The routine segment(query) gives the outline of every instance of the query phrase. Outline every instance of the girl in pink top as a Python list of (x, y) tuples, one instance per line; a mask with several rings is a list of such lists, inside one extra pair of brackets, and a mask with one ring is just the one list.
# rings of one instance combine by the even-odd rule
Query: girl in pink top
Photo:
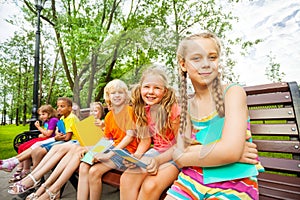
[[(136, 118), (137, 132), (137, 138), (142, 139), (149, 138), (149, 148), (152, 138), (153, 147), (148, 150), (143, 156), (141, 160), (148, 164), (146, 170), (140, 168), (133, 165), (122, 174), (120, 182), (120, 195), (121, 199), (159, 199), (161, 194), (174, 180), (178, 176), (179, 170), (174, 162), (172, 162), (172, 147), (176, 142), (176, 138), (179, 122), (180, 110), (175, 96), (175, 92), (168, 84), (167, 77), (163, 71), (155, 68), (150, 68), (144, 72), (139, 84), (132, 90), (132, 101), (134, 113)], [(135, 157), (140, 157), (143, 155), (138, 155), (134, 154)]]

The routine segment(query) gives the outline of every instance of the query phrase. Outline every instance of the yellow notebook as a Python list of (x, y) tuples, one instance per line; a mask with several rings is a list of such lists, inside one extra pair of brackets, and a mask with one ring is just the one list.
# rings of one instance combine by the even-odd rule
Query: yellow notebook
[(90, 116), (76, 123), (75, 124), (76, 132), (74, 133), (81, 146), (93, 146), (102, 138), (104, 134), (101, 128), (97, 127), (94, 123), (95, 122), (95, 118), (92, 116)]

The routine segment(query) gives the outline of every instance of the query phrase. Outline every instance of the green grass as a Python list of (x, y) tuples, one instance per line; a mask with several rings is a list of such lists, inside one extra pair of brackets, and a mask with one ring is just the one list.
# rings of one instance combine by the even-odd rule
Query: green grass
[(0, 159), (5, 159), (16, 155), (17, 154), (13, 147), (13, 141), (16, 135), (17, 135), (25, 131), (28, 131), (29, 129), (29, 125), (24, 126), (22, 125), (18, 126), (14, 125), (7, 125), (3, 126), (0, 126)]

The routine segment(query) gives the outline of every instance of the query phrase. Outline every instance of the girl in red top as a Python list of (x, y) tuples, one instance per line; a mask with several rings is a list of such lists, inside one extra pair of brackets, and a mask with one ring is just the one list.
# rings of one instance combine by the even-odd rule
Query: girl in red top
[[(152, 139), (153, 143), (153, 147), (149, 149), (141, 159), (147, 164), (148, 162), (147, 171), (134, 166), (124, 172), (121, 177), (120, 188), (120, 197), (125, 200), (130, 199), (158, 199), (163, 191), (174, 181), (178, 174), (179, 170), (174, 162), (172, 162), (172, 148), (176, 142), (176, 137), (180, 122), (180, 110), (175, 95), (175, 91), (168, 85), (167, 76), (161, 69), (151, 68), (144, 72), (139, 84), (134, 89), (132, 93), (132, 100), (134, 111), (137, 121), (137, 137), (142, 139), (145, 138)], [(142, 155), (134, 154), (135, 157), (140, 157)]]

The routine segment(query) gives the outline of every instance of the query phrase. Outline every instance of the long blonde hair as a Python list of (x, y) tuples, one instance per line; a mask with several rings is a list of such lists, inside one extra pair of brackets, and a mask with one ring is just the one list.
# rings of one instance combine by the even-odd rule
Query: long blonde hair
[[(185, 58), (186, 52), (188, 48), (188, 41), (195, 40), (201, 38), (203, 38), (210, 39), (215, 42), (217, 49), (218, 56), (222, 55), (221, 54), (221, 45), (220, 41), (218, 37), (212, 33), (207, 32), (203, 32), (205, 33), (195, 34), (190, 36), (183, 39), (180, 43), (177, 50), (177, 58), (179, 69), (180, 87), (179, 91), (180, 95), (181, 109), (180, 124), (179, 133), (183, 133), (185, 129), (187, 123), (186, 119), (187, 113), (187, 104), (188, 100), (187, 91), (187, 72), (182, 70), (180, 64), (180, 63), (185, 61)], [(220, 117), (223, 117), (225, 114), (224, 102), (223, 97), (223, 91), (221, 83), (221, 74), (220, 71), (217, 77), (213, 82), (212, 85), (213, 90), (212, 91), (213, 99), (215, 103), (217, 112)]]
[(146, 104), (142, 98), (141, 93), (141, 87), (146, 76), (153, 75), (160, 77), (166, 89), (166, 93), (159, 104), (160, 105), (157, 113), (156, 114), (156, 128), (159, 132), (157, 133), (163, 138), (165, 138), (166, 129), (171, 128), (171, 123), (170, 119), (171, 111), (173, 104), (177, 102), (174, 89), (168, 85), (167, 77), (163, 70), (158, 69), (154, 67), (145, 70), (139, 82), (132, 90), (132, 103), (135, 116), (136, 120), (137, 130), (137, 137), (142, 138), (149, 135), (148, 123), (146, 114), (145, 109)]

